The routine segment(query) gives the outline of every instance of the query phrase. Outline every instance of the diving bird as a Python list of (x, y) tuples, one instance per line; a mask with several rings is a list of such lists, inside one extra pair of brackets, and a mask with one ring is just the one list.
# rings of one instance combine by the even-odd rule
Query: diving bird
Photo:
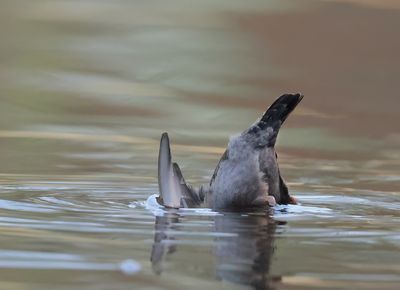
[(202, 186), (197, 190), (187, 184), (178, 165), (172, 162), (169, 138), (167, 133), (162, 134), (160, 145), (158, 165), (158, 179), (160, 195), (157, 200), (160, 204), (170, 208), (193, 207), (209, 207), (215, 209), (245, 209), (257, 207), (264, 207), (270, 205), (296, 203), (295, 199), (291, 196), (279, 170), (277, 154), (275, 150), (275, 145), (279, 129), (289, 115), (304, 97), (300, 94), (283, 94), (267, 110), (262, 117), (242, 133), (231, 137), (226, 150), (220, 160), (208, 185)]

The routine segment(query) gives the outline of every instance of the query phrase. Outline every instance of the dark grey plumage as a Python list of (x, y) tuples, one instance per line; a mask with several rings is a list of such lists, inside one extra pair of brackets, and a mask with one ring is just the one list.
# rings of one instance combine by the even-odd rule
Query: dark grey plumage
[(290, 196), (286, 185), (280, 173), (277, 160), (277, 155), (274, 148), (280, 127), (289, 115), (303, 98), (301, 94), (285, 94), (278, 98), (264, 114), (262, 118), (241, 134), (231, 137), (227, 149), (219, 162), (211, 179), (209, 186), (203, 187), (197, 192), (187, 185), (177, 164), (171, 165), (171, 159), (168, 136), (164, 133), (161, 140), (159, 162), (159, 178), (160, 192), (163, 204), (168, 207), (194, 207), (203, 205), (217, 209), (226, 208), (245, 208), (265, 206), (271, 203), (273, 199), (280, 204), (286, 204), (294, 201)]

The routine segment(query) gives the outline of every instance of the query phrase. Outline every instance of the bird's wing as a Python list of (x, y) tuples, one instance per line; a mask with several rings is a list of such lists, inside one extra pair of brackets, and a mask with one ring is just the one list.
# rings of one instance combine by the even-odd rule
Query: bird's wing
[(163, 133), (161, 138), (160, 145), (158, 165), (158, 179), (160, 194), (159, 202), (163, 204), (164, 206), (172, 208), (191, 207), (200, 206), (201, 201), (194, 189), (186, 183), (179, 167), (176, 163), (172, 163), (169, 138), (167, 133)]
[(182, 196), (181, 197), (181, 204), (182, 206), (187, 208), (191, 208), (199, 206), (202, 202), (202, 201), (199, 196), (196, 192), (191, 186), (187, 184), (177, 163), (173, 163), (173, 169), (175, 178), (177, 178), (179, 182), (179, 185)]
[(216, 177), (218, 173), (220, 166), (222, 162), (228, 159), (228, 153), (229, 155), (228, 149), (227, 149), (222, 156), (218, 163), (216, 168), (215, 168), (214, 172), (210, 181), (210, 187), (213, 184)]
[(172, 164), (171, 160), (171, 156), (169, 138), (167, 133), (163, 133), (160, 142), (159, 156), (158, 163), (158, 181), (161, 200), (164, 206), (174, 208), (179, 208), (181, 203), (181, 192), (179, 186), (179, 182), (175, 176), (174, 176)]

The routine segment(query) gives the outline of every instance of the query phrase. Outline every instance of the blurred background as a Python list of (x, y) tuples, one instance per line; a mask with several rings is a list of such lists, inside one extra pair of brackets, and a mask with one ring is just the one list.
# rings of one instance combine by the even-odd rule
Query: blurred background
[[(280, 148), (345, 159), (359, 157), (394, 160), (400, 157), (399, 109), (400, 39), (397, 32), (400, 25), (400, 1), (329, 1), (201, 1), (39, 1), (3, 0), (0, 9), (0, 31), (2, 40), (0, 44), (0, 163), (1, 173), (91, 173), (97, 171), (121, 173), (122, 168), (111, 168), (104, 164), (98, 164), (98, 153), (120, 153), (121, 162), (135, 163), (129, 144), (146, 144), (152, 147), (150, 158), (155, 162), (158, 138), (163, 131), (170, 132), (174, 144), (197, 146), (224, 147), (229, 135), (242, 131), (262, 113), (276, 97), (285, 92), (302, 92), (306, 98), (287, 123), (280, 137)], [(122, 155), (118, 146), (126, 146), (126, 155)], [(104, 141), (117, 141), (105, 149)]]
[[(278, 230), (277, 249), (271, 271), (284, 280), (285, 289), (322, 288), (329, 284), (332, 289), (396, 289), (400, 280), (398, 264), (399, 258), (400, 108), (400, 0), (222, 0), (180, 1), (2, 0), (0, 4), (0, 185), (0, 271), (1, 289), (148, 289), (196, 287), (200, 289), (221, 289), (208, 266), (214, 262), (210, 249), (215, 246), (215, 233), (208, 233), (215, 220), (189, 220), (180, 236), (184, 251), (170, 262), (170, 279), (153, 276), (148, 262), (153, 239), (154, 217), (143, 205), (148, 196), (157, 192), (157, 164), (159, 137), (164, 130), (170, 133), (174, 158), (179, 162), (187, 179), (196, 186), (207, 183), (231, 135), (242, 131), (255, 121), (279, 95), (290, 92), (301, 92), (306, 96), (280, 132), (277, 148), (282, 171), (292, 190), (306, 206), (283, 217), (290, 225)], [(110, 269), (128, 257), (137, 261), (143, 269), (137, 280), (112, 274), (98, 275), (96, 271)], [(191, 245), (196, 241), (202, 245), (199, 249)], [(54, 267), (62, 271), (45, 273)], [(82, 261), (107, 264), (82, 264)], [(79, 271), (76, 276), (67, 271)]]

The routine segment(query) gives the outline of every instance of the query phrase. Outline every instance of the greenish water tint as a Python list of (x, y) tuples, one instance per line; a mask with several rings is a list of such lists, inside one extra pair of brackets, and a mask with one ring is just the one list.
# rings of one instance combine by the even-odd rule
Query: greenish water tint
[[(398, 28), (400, 24), (400, 5), (395, 1), (271, 1), (107, 1), (6, 1), (0, 4), (0, 289), (388, 289), (397, 289), (400, 282), (400, 150), (398, 77), (400, 73)], [(170, 132), (174, 157), (180, 164), (187, 180), (197, 186), (208, 182), (230, 135), (245, 129), (283, 92), (298, 92), (305, 94), (304, 100), (282, 129), (278, 143), (281, 171), (301, 205), (277, 207), (268, 211), (236, 213), (195, 210), (165, 211), (154, 204), (154, 196), (157, 192), (157, 158), (159, 137), (164, 130)]]

